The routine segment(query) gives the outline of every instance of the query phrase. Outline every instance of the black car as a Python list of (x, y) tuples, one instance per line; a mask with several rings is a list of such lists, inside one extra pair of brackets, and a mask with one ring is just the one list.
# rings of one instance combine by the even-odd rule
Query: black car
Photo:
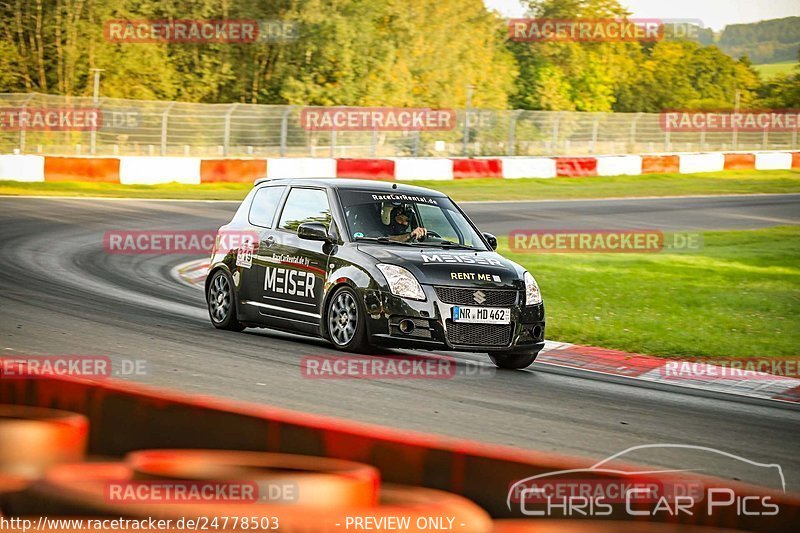
[(480, 232), (451, 198), (434, 190), (389, 182), (342, 179), (305, 179), (259, 179), (228, 224), (220, 228), (220, 236), (234, 232), (253, 235), (252, 241), (228, 248), (218, 245), (213, 252), (205, 286), (210, 318), (216, 328), (240, 331), (246, 327), (265, 327), (326, 338), (341, 350), (360, 352), (382, 347), (488, 353), (493, 362), (501, 368), (524, 368), (531, 364), (544, 345), (545, 320), (543, 303), (537, 283), (529, 272), (495, 252), (498, 243), (493, 235)]

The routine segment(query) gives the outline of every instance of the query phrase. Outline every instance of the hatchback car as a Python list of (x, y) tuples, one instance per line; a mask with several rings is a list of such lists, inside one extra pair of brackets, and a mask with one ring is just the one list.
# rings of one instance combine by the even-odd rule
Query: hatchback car
[[(493, 235), (480, 232), (465, 214), (448, 196), (434, 190), (396, 183), (345, 179), (259, 179), (228, 224), (222, 227), (212, 256), (205, 286), (209, 314), (214, 327), (239, 331), (247, 327), (264, 327), (326, 338), (340, 350), (369, 353), (378, 347), (488, 353), (492, 361), (501, 368), (518, 369), (530, 365), (544, 345), (545, 324), (544, 307), (537, 282), (527, 270), (496, 253), (497, 241)], [(233, 232), (250, 236), (235, 247), (219, 246), (222, 236)]]

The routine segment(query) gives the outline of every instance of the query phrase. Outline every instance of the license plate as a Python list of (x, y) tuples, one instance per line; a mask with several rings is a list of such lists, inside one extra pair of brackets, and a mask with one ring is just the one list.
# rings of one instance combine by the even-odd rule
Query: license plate
[(454, 306), (452, 309), (452, 318), (454, 322), (467, 323), (510, 324), (511, 312), (510, 308), (483, 307), (462, 306)]

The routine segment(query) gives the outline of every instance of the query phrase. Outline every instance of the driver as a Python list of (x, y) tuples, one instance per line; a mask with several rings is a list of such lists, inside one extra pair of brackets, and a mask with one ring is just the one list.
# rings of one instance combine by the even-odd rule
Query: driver
[(417, 227), (410, 230), (410, 225), (411, 217), (407, 206), (401, 205), (392, 209), (389, 227), (390, 234), (388, 238), (392, 240), (403, 242), (407, 242), (413, 239), (423, 239), (427, 234), (427, 230), (423, 227)]

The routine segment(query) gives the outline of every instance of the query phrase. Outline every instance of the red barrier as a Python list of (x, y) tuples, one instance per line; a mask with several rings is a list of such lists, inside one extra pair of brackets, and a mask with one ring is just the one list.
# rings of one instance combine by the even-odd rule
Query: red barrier
[(201, 183), (227, 182), (232, 183), (253, 183), (256, 179), (261, 178), (266, 176), (267, 161), (264, 159), (217, 159), (207, 160), (205, 159), (201, 161), (200, 170)]
[(680, 169), (680, 161), (678, 155), (650, 155), (646, 156), (642, 156), (642, 174), (657, 173), (678, 173)]
[(726, 153), (724, 156), (724, 170), (755, 170), (755, 154), (731, 153)]
[(336, 175), (341, 178), (372, 179), (375, 180), (394, 180), (395, 176), (395, 161), (386, 159), (336, 159), (337, 168)]
[[(89, 451), (97, 455), (120, 456), (132, 450), (163, 448), (232, 449), (313, 455), (354, 461), (376, 466), (384, 481), (446, 490), (467, 497), (498, 518), (521, 516), (519, 507), (506, 505), (509, 489), (524, 478), (564, 470), (589, 468), (595, 461), (417, 433), (258, 405), (175, 393), (107, 378), (101, 381), (65, 377), (37, 376), (31, 379), (0, 380), (0, 402), (50, 406), (86, 414), (90, 419)], [(788, 531), (800, 518), (800, 499), (796, 495), (688, 473), (659, 475), (659, 480), (669, 484), (689, 477), (707, 488), (719, 487), (733, 490), (742, 497), (768, 497), (781, 508), (778, 516), (739, 516), (734, 506), (720, 508), (711, 516), (705, 513), (703, 501), (696, 502), (691, 514), (676, 516), (657, 513), (649, 520), (740, 528), (758, 531)], [(640, 469), (615, 461), (613, 470), (596, 474), (603, 479), (620, 482), (631, 478), (624, 473)], [(624, 510), (615, 510), (609, 519), (625, 519)]]
[(792, 163), (791, 168), (800, 168), (800, 152), (792, 152)]
[(556, 175), (560, 177), (574, 177), (597, 176), (597, 159), (593, 157), (556, 157)]
[(502, 165), (502, 160), (498, 159), (453, 159), (453, 175), (454, 179), (476, 178), (503, 178)]
[(44, 173), (45, 181), (73, 181), (115, 183), (120, 183), (120, 160), (116, 158), (70, 157), (44, 156)]

